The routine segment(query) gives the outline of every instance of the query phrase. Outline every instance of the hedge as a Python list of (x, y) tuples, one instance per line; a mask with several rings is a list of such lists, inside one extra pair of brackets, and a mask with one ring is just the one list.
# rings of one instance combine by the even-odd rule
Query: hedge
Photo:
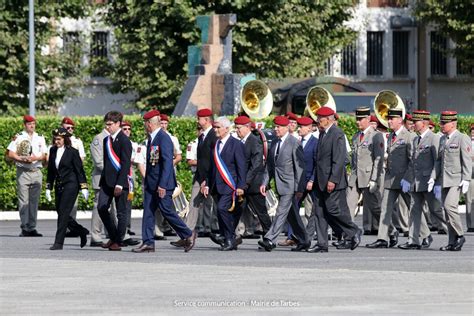
[[(168, 130), (179, 139), (183, 154), (183, 159), (178, 166), (177, 179), (181, 183), (186, 194), (189, 198), (191, 188), (192, 174), (185, 161), (186, 145), (196, 137), (195, 132), (196, 120), (192, 118), (172, 118)], [(93, 164), (91, 159), (89, 147), (93, 137), (103, 129), (103, 117), (73, 117), (76, 124), (74, 134), (83, 140), (87, 156), (84, 163), (84, 168), (90, 184)], [(17, 208), (16, 185), (16, 173), (15, 166), (4, 159), (0, 159), (0, 171), (2, 175), (0, 183), (0, 210), (13, 210)], [(4, 154), (12, 138), (23, 129), (22, 117), (11, 118), (7, 117), (0, 117), (0, 149)], [(59, 126), (62, 117), (37, 116), (37, 132), (45, 136), (48, 145), (52, 142), (51, 131)], [(141, 117), (136, 115), (124, 118), (132, 123), (132, 141), (141, 142), (146, 138)], [(343, 114), (339, 121), (339, 125), (345, 132), (349, 139), (357, 130), (354, 118)], [(469, 134), (469, 125), (474, 122), (474, 116), (462, 116), (459, 121), (459, 130)], [(137, 190), (133, 203), (133, 208), (142, 208), (142, 195), (141, 186), (137, 184)], [(91, 189), (91, 196), (87, 202), (79, 198), (79, 209), (92, 209), (93, 193)], [(42, 192), (39, 208), (46, 210), (55, 208), (53, 202), (47, 202)], [(271, 126), (272, 117), (264, 119), (266, 126)], [(141, 183), (141, 179), (137, 170), (137, 183)], [(43, 167), (44, 182), (46, 178), (46, 171)], [(432, 117), (436, 121), (438, 117)]]

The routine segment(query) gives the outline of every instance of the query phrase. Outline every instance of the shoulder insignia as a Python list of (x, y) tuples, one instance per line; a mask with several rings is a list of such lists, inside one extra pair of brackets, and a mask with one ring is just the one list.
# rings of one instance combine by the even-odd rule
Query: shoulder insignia
[(96, 138), (95, 140), (94, 138), (93, 144), (96, 146), (100, 145), (99, 144), (99, 140)]

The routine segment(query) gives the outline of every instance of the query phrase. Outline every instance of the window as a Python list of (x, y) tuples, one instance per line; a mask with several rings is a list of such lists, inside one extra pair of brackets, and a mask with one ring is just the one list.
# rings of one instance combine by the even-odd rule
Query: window
[(107, 57), (108, 36), (108, 32), (94, 32), (92, 37), (91, 56), (94, 57)]
[(341, 74), (344, 75), (357, 75), (357, 55), (356, 46), (355, 42), (351, 44), (350, 44), (344, 48), (342, 52), (341, 67)]
[(457, 75), (466, 76), (474, 76), (474, 67), (470, 67), (464, 64), (463, 63), (458, 57), (456, 61)]
[(409, 74), (408, 70), (409, 60), (409, 31), (394, 31), (393, 34), (393, 76), (408, 76)]
[(80, 71), (81, 65), (81, 60), (82, 54), (79, 36), (79, 32), (67, 32), (63, 34), (63, 50), (68, 66), (65, 70), (66, 76), (72, 76), (76, 74)]
[(329, 58), (325, 61), (324, 66), (324, 73), (326, 76), (330, 76), (332, 73), (332, 60), (333, 59)]
[(383, 75), (383, 38), (384, 32), (367, 32), (367, 76), (379, 76)]
[(430, 32), (431, 62), (431, 75), (447, 75), (447, 59), (445, 54), (447, 47), (447, 39), (443, 36), (435, 32)]
[(79, 47), (79, 33), (77, 32), (67, 32), (64, 34), (63, 41), (63, 49), (65, 53), (70, 54), (76, 54)]

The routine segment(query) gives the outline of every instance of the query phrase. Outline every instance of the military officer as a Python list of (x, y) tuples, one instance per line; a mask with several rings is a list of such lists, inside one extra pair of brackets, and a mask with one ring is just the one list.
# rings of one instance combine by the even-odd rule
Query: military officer
[(16, 166), (17, 191), (18, 199), (18, 206), (21, 222), (21, 230), (20, 237), (40, 237), (43, 235), (38, 233), (36, 229), (37, 214), (39, 201), (42, 187), (42, 163), (46, 158), (47, 147), (44, 137), (35, 132), (36, 126), (36, 119), (32, 116), (26, 114), (23, 118), (24, 130), (16, 135), (7, 148), (8, 153), (8, 157), (14, 161)]
[[(473, 165), (469, 190), (466, 194), (466, 217), (467, 231), (470, 232), (474, 232), (474, 214), (473, 210), (474, 206), (474, 151), (471, 150), (471, 160)], [(471, 147), (472, 149), (474, 146), (474, 123), (472, 123), (470, 127)]]
[[(352, 140), (353, 148), (352, 152), (351, 167), (352, 172), (349, 179), (348, 196), (348, 203), (353, 219), (355, 214), (359, 194), (363, 194), (363, 226), (366, 233), (373, 231), (378, 230), (378, 223), (380, 219), (382, 196), (379, 189), (382, 184), (383, 177), (384, 143), (384, 138), (382, 134), (374, 129), (370, 124), (370, 107), (358, 107), (355, 113), (359, 132), (355, 134)], [(368, 219), (373, 217), (373, 221)]]
[(408, 180), (411, 184), (411, 196), (413, 200), (409, 213), (409, 238), (407, 242), (398, 246), (401, 249), (421, 249), (422, 245), (420, 241), (420, 236), (427, 239), (423, 246), (426, 248), (430, 246), (432, 239), (423, 213), (423, 209), (426, 201), (434, 198), (432, 191), (436, 174), (435, 167), (435, 163), (437, 159), (439, 143), (439, 137), (429, 130), (429, 126), (430, 112), (421, 110), (419, 111), (414, 111), (412, 118), (415, 130), (419, 134), (414, 138), (413, 145), (413, 156), (411, 160), (410, 174)]
[(394, 226), (392, 220), (392, 215), (398, 198), (403, 198), (408, 206), (410, 203), (410, 198), (409, 194), (410, 184), (407, 180), (410, 173), (409, 168), (412, 155), (412, 147), (413, 135), (403, 125), (403, 113), (401, 109), (390, 109), (388, 112), (388, 120), (389, 126), (392, 130), (389, 136), (387, 146), (387, 164), (384, 179), (384, 189), (378, 235), (375, 242), (365, 245), (369, 248), (385, 248), (395, 246), (398, 242), (398, 232)]
[(471, 178), (472, 177), (471, 142), (468, 136), (462, 133), (457, 130), (457, 111), (442, 111), (440, 119), (440, 126), (443, 133), (440, 142), (438, 158), (436, 164), (436, 183), (434, 189), (436, 198), (440, 199), (444, 209), (448, 226), (448, 245), (440, 248), (441, 251), (460, 251), (465, 241), (462, 225), (458, 209), (460, 194), (464, 194), (468, 192)]

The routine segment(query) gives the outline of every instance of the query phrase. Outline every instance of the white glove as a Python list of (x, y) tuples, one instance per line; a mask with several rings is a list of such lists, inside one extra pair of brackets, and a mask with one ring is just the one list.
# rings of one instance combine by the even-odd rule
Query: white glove
[(441, 202), (441, 185), (435, 185), (434, 188), (434, 192), (435, 198)]
[(428, 182), (427, 181), (428, 187), (427, 191), (430, 192), (432, 191), (435, 183), (435, 180), (432, 178), (430, 178)]
[(411, 186), (409, 182), (404, 179), (402, 179), (400, 183), (402, 187), (402, 192), (405, 193), (409, 192), (410, 188), (410, 186)]
[(459, 183), (459, 187), (462, 187), (461, 190), (463, 194), (466, 194), (468, 191), (470, 183), (470, 181), (462, 180), (460, 184)]
[(378, 185), (377, 186), (377, 182), (373, 181), (370, 181), (368, 186), (370, 194), (371, 193), (375, 193), (377, 189)]
[(85, 200), (88, 200), (89, 192), (87, 189), (82, 189), (81, 192)]
[(52, 200), (51, 194), (51, 190), (47, 189), (46, 190), (45, 195), (48, 202), (51, 202)]

